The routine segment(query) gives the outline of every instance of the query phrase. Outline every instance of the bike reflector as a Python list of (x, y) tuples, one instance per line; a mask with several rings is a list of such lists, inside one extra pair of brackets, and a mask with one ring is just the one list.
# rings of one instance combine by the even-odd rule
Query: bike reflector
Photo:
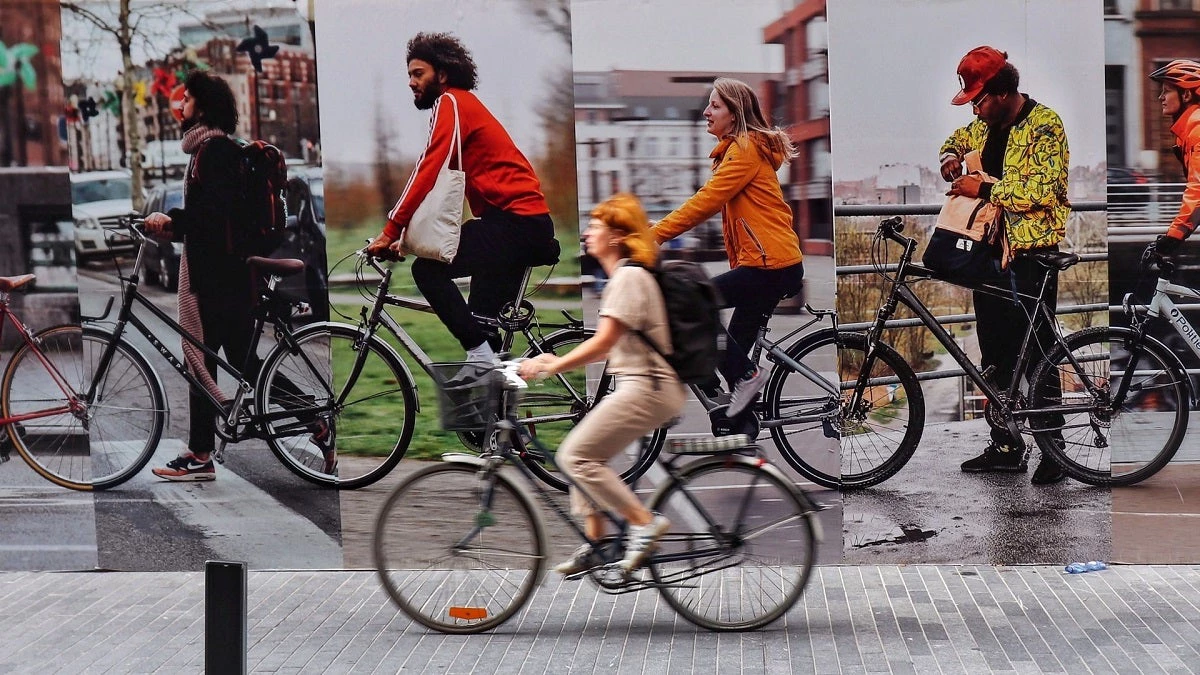
[(465, 607), (451, 606), (448, 611), (449, 617), (461, 620), (480, 620), (486, 618), (488, 614), (486, 608), (474, 607)]

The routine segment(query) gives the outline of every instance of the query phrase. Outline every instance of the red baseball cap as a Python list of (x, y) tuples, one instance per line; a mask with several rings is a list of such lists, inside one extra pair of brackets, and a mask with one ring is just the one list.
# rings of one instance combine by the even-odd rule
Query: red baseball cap
[(970, 51), (960, 60), (957, 71), (961, 86), (961, 90), (952, 100), (952, 105), (964, 105), (976, 98), (990, 79), (996, 75), (1007, 62), (1007, 54), (989, 46), (980, 46)]

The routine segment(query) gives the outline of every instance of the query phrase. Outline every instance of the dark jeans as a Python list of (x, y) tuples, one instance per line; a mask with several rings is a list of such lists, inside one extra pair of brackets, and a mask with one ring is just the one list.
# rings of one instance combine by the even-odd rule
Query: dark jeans
[[(1053, 326), (1037, 313), (1037, 297), (1047, 268), (1029, 258), (1019, 255), (1012, 262), (1010, 266), (1021, 303), (1014, 302), (1009, 281), (1005, 278), (994, 284), (1007, 290), (1003, 296), (977, 291), (972, 292), (977, 322), (977, 332), (981, 355), (980, 365), (984, 370), (993, 367), (988, 380), (1003, 393), (1012, 383), (1025, 334), (1028, 329), (1031, 317), (1035, 318), (1035, 330), (1026, 365), (1026, 378), (1031, 377), (1047, 351), (1052, 351), (1056, 344)], [(1057, 309), (1057, 270), (1051, 270), (1046, 293), (1046, 303), (1052, 314)], [(992, 428), (991, 437), (995, 444), (1013, 446), (1015, 442), (1008, 430)], [(1047, 426), (1061, 426), (1063, 419), (1059, 416), (1033, 421)], [(1043, 389), (1044, 394), (1058, 398), (1057, 386)], [(1056, 246), (1045, 250), (1057, 250)]]
[[(245, 377), (251, 382), (261, 366), (261, 361), (255, 354), (247, 364), (252, 337), (253, 317), (249, 290), (244, 294), (226, 298), (202, 297), (198, 300), (205, 346), (215, 352), (224, 350), (226, 360), (236, 368), (247, 367)], [(189, 403), (190, 428), (189, 437), (189, 449), (194, 453), (211, 453), (215, 448), (216, 417), (221, 412), (214, 409), (206, 396), (194, 387), (190, 387)], [(214, 357), (205, 357), (205, 367), (216, 378), (218, 368)]]
[(734, 309), (726, 330), (729, 338), (718, 369), (732, 390), (735, 382), (752, 371), (755, 366), (748, 357), (760, 329), (767, 324), (779, 301), (785, 297), (799, 293), (803, 286), (803, 263), (798, 263), (789, 267), (778, 269), (766, 269), (750, 267), (739, 267), (717, 276), (712, 280), (720, 293), (725, 307)]
[[(254, 384), (263, 361), (250, 351), (254, 318), (250, 299), (251, 291), (233, 298), (200, 298), (199, 306), (205, 346), (214, 352), (224, 349), (226, 362), (241, 371), (244, 379)], [(217, 417), (224, 412), (214, 409), (206, 395), (194, 387), (189, 387), (189, 451), (202, 454), (211, 453), (215, 448)], [(281, 394), (295, 395), (297, 401), (304, 401), (305, 393), (283, 376), (277, 384), (276, 400), (281, 400)], [(217, 378), (218, 368), (215, 357), (205, 357), (205, 367), (212, 376)], [(311, 393), (307, 398), (311, 401)]]
[[(458, 251), (452, 263), (423, 259), (414, 260), (411, 269), (416, 285), (442, 322), (466, 351), (490, 340), (497, 346), (495, 333), (479, 324), (471, 314), (495, 318), (503, 305), (516, 297), (526, 267), (552, 264), (558, 261), (559, 246), (554, 237), (553, 224), (549, 216), (519, 216), (495, 210), (463, 224)], [(454, 279), (471, 276), (469, 300), (465, 299), (454, 283)]]

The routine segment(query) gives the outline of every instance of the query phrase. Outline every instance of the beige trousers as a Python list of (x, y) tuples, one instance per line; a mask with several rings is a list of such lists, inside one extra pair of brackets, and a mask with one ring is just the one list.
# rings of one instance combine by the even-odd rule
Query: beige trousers
[[(603, 399), (565, 438), (556, 456), (558, 466), (587, 492), (601, 507), (612, 512), (620, 512), (641, 504), (632, 490), (607, 463), (613, 456), (652, 430), (662, 425), (680, 413), (686, 399), (686, 389), (678, 381), (659, 379), (648, 376), (618, 376), (616, 390)], [(588, 499), (572, 487), (570, 496), (572, 513), (582, 516), (590, 515), (595, 509)]]

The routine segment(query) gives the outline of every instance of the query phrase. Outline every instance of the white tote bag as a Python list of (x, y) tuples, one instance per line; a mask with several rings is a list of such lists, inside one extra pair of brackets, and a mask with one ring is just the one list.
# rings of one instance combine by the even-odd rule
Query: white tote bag
[[(446, 95), (451, 102), (454, 118), (454, 130), (451, 143), (452, 148), (439, 172), (435, 183), (414, 212), (410, 222), (401, 235), (402, 248), (407, 252), (418, 257), (449, 263), (455, 258), (459, 245), (466, 177), (462, 169), (461, 137), (456, 99), (451, 95)], [(450, 169), (451, 161), (454, 157), (458, 158), (459, 169)]]

